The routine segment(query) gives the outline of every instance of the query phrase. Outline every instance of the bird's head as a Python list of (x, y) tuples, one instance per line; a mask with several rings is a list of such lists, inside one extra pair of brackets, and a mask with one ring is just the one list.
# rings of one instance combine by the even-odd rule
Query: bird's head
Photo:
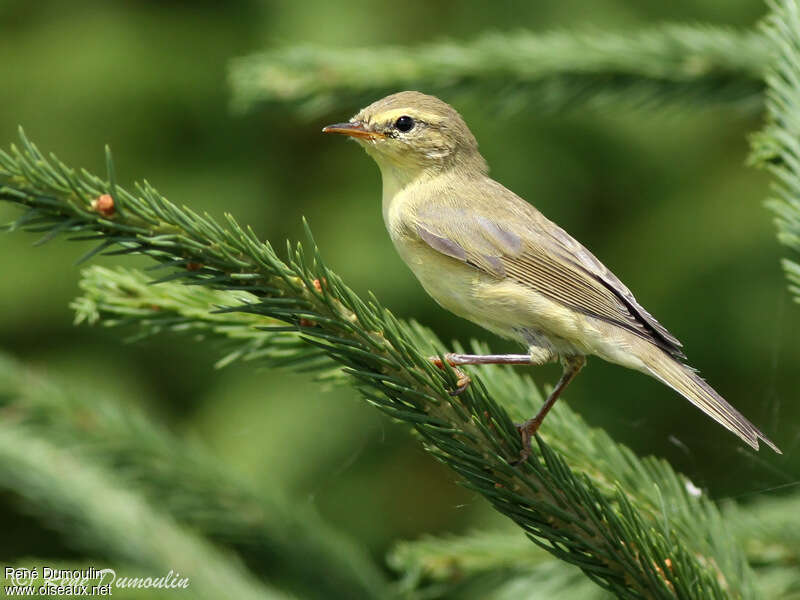
[(375, 159), (382, 171), (389, 169), (402, 172), (408, 179), (423, 173), (435, 174), (454, 168), (486, 173), (486, 165), (478, 150), (477, 141), (458, 112), (446, 103), (435, 97), (414, 91), (403, 91), (377, 101), (358, 112), (349, 122), (330, 125), (322, 130), (326, 133), (337, 133), (349, 136), (357, 141)]

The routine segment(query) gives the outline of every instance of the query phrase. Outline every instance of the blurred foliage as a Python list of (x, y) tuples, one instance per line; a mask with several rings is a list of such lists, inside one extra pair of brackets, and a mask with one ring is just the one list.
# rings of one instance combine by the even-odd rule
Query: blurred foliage
[(340, 49), (310, 46), (291, 46), (232, 60), (230, 73), (234, 110), (257, 110), (261, 103), (279, 100), (311, 116), (348, 102), (368, 102), (398, 90), (419, 87), (430, 93), (456, 99), (473, 97), (482, 101), (485, 109), (513, 113), (521, 111), (559, 111), (607, 107), (662, 109), (673, 104), (684, 108), (711, 105), (727, 105), (754, 112), (762, 107), (764, 87), (763, 74), (769, 59), (769, 45), (761, 33), (703, 26), (663, 25), (647, 29), (614, 33), (596, 30), (484, 35), (468, 43), (441, 42), (414, 47), (388, 46)]
[(772, 187), (776, 197), (769, 200), (768, 205), (775, 213), (779, 241), (794, 251), (791, 258), (784, 259), (783, 265), (796, 301), (800, 302), (800, 265), (795, 260), (800, 249), (800, 139), (800, 95), (797, 84), (800, 79), (800, 40), (796, 37), (800, 27), (800, 16), (788, 6), (782, 10), (775, 10), (764, 23), (764, 30), (775, 39), (775, 56), (774, 63), (765, 75), (769, 86), (766, 100), (768, 124), (764, 130), (753, 136), (753, 148), (751, 162), (772, 172), (776, 180)]
[[(207, 573), (219, 559), (207, 548), (192, 549), (196, 541), (183, 534), (177, 525), (184, 525), (239, 553), (259, 575), (301, 593), (303, 598), (326, 598), (337, 592), (349, 597), (382, 598), (383, 576), (353, 543), (327, 526), (310, 506), (293, 506), (276, 490), (260, 490), (208, 454), (201, 443), (178, 439), (132, 407), (125, 409), (113, 398), (99, 397), (88, 390), (65, 392), (52, 382), (0, 355), (0, 415), (4, 416), (0, 437), (2, 487), (23, 496), (31, 505), (29, 512), (47, 515), (47, 524), (86, 551), (103, 551), (138, 568), (155, 567), (159, 576), (171, 569), (180, 570), (201, 587), (208, 583), (195, 574), (199, 562), (208, 561)], [(217, 598), (226, 589), (218, 582), (205, 593)], [(223, 564), (231, 573), (227, 579), (235, 579), (239, 572)], [(91, 496), (91, 504), (87, 507), (78, 499)], [(49, 453), (57, 458), (46, 460), (37, 455)], [(16, 447), (2, 443), (8, 435)], [(128, 543), (119, 540), (130, 529)], [(64, 468), (71, 476), (64, 478), (59, 475)], [(134, 533), (143, 540), (129, 539)]]
[[(321, 125), (346, 118), (361, 106), (345, 103), (310, 122), (286, 106), (269, 105), (247, 116), (230, 116), (226, 69), (229, 60), (269, 48), (313, 44), (339, 48), (476, 39), (487, 31), (572, 29), (587, 26), (618, 30), (669, 20), (751, 28), (766, 10), (757, 0), (655, 2), (551, 0), (536, 3), (428, 2), (279, 2), (185, 3), (5, 0), (0, 7), (0, 72), (4, 86), (0, 140), (13, 140), (20, 122), (41, 145), (91, 170), (103, 171), (102, 144), (114, 145), (120, 185), (146, 175), (164, 194), (216, 215), (228, 210), (268, 239), (300, 238), (300, 216), (307, 215), (328, 261), (358, 291), (372, 290), (399, 314), (433, 324), (442, 339), (491, 336), (439, 309), (425, 294), (395, 254), (381, 223), (377, 170), (358, 150), (318, 135)], [(641, 302), (684, 342), (691, 361), (728, 399), (783, 447), (782, 460), (739, 451), (728, 435), (658, 383), (595, 360), (570, 389), (569, 403), (588, 420), (642, 453), (663, 456), (713, 496), (753, 500), (798, 483), (798, 316), (788, 299), (770, 219), (762, 204), (768, 177), (744, 167), (747, 133), (760, 128), (760, 116), (724, 109), (682, 112), (591, 110), (555, 115), (522, 110), (501, 119), (477, 102), (459, 104), (496, 176), (585, 243), (632, 288)], [(258, 489), (283, 489), (356, 538), (379, 560), (397, 538), (459, 531), (496, 522), (483, 501), (452, 484), (452, 475), (424, 456), (404, 430), (353, 403), (344, 389), (318, 396), (318, 387), (298, 377), (232, 366), (218, 373), (209, 368), (218, 356), (184, 336), (162, 336), (138, 345), (120, 346), (117, 334), (96, 328), (72, 328), (68, 303), (77, 291), (78, 272), (69, 265), (85, 250), (57, 242), (32, 251), (27, 235), (0, 236), (0, 340), (5, 350), (44, 371), (63, 389), (113, 390), (118, 400), (150, 412), (176, 432), (203, 438), (231, 468), (241, 470)], [(14, 495), (0, 494), (0, 559), (19, 563), (25, 555), (77, 558), (67, 542), (22, 513)], [(533, 372), (538, 382), (554, 382), (558, 372), (544, 367)], [(16, 213), (0, 206), (5, 221)]]
[(0, 472), (3, 488), (24, 499), (28, 510), (44, 516), (48, 525), (68, 537), (73, 548), (85, 547), (99, 550), (105, 557), (131, 563), (150, 571), (150, 577), (164, 576), (172, 569), (177, 574), (189, 574), (197, 591), (192, 591), (197, 598), (216, 598), (229, 594), (241, 599), (284, 598), (283, 594), (275, 593), (255, 581), (253, 577), (235, 558), (224, 555), (207, 541), (178, 526), (169, 518), (155, 510), (134, 491), (130, 489), (112, 472), (84, 456), (77, 455), (53, 443), (45, 437), (36, 437), (7, 414), (0, 428)]

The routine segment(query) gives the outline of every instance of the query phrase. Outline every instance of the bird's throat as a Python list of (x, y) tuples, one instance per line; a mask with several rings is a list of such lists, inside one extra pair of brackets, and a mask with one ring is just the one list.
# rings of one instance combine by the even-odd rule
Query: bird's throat
[(397, 199), (403, 196), (403, 192), (420, 180), (424, 175), (423, 170), (415, 170), (399, 167), (390, 163), (384, 163), (378, 162), (381, 173), (382, 183), (382, 209), (384, 220), (388, 227), (391, 208)]

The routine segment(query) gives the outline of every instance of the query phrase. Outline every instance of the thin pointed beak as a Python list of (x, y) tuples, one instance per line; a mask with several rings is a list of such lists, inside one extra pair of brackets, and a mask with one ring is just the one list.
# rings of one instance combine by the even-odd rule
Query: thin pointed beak
[(361, 122), (348, 122), (344, 123), (338, 123), (327, 126), (322, 129), (322, 133), (334, 133), (341, 134), (356, 138), (367, 139), (380, 139), (385, 138), (385, 135), (381, 133), (372, 131), (368, 129)]

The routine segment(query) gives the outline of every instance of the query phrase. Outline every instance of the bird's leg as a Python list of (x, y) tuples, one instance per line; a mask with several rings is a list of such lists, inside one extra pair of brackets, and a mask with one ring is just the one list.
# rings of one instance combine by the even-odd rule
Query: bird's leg
[(537, 432), (545, 417), (557, 400), (562, 392), (576, 376), (586, 363), (586, 359), (583, 355), (562, 356), (563, 373), (556, 386), (552, 391), (537, 414), (523, 423), (517, 426), (522, 438), (522, 449), (518, 458), (513, 464), (520, 464), (529, 458), (531, 451), (531, 438)]
[[(457, 376), (457, 381), (456, 388), (449, 394), (454, 395), (461, 394), (469, 385), (471, 381), (468, 375), (458, 368), (459, 365), (502, 364), (520, 365), (533, 364), (532, 356), (528, 354), (481, 355), (448, 353), (443, 356), (445, 360), (454, 370)], [(443, 368), (442, 359), (436, 356), (428, 358), (438, 368)]]

